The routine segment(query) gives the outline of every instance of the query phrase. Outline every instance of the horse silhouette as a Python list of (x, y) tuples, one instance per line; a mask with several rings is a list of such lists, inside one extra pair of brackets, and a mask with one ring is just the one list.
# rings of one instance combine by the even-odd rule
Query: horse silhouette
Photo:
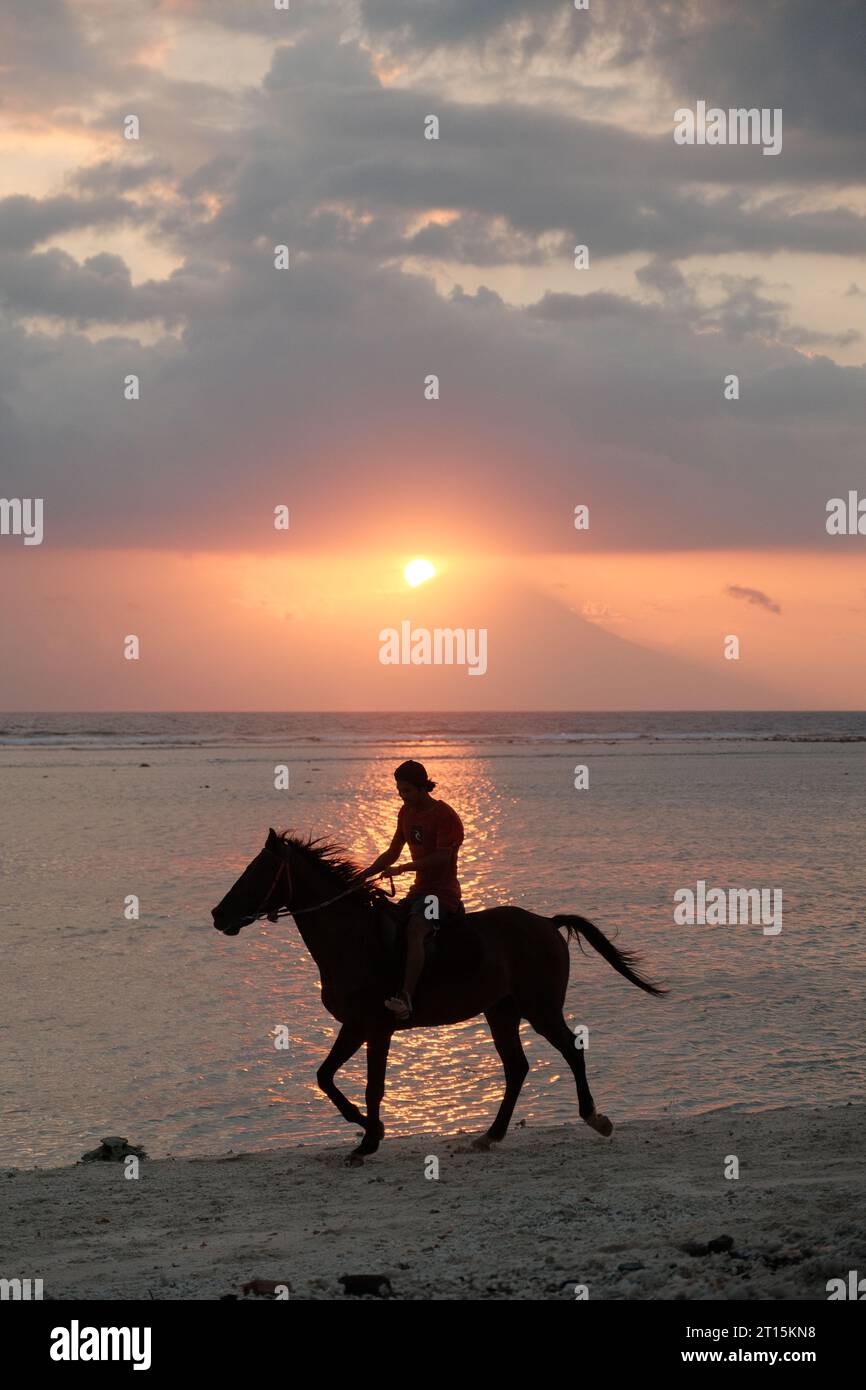
[[(601, 1136), (609, 1136), (614, 1126), (596, 1109), (586, 1076), (585, 1056), (562, 1015), (570, 961), (567, 940), (585, 938), (626, 980), (655, 997), (667, 992), (638, 974), (638, 957), (617, 948), (599, 928), (581, 916), (564, 914), (544, 917), (515, 906), (502, 906), (467, 914), (442, 927), (421, 975), (409, 1023), (398, 1022), (383, 1003), (402, 979), (401, 933), (384, 892), (358, 876), (359, 870), (330, 842), (279, 834), (271, 827), (265, 845), (212, 913), (215, 928), (230, 937), (260, 917), (291, 915), (320, 972), (322, 1004), (342, 1025), (330, 1053), (317, 1071), (317, 1083), (347, 1121), (364, 1129), (363, 1141), (351, 1152), (346, 1162), (356, 1164), (377, 1150), (385, 1130), (379, 1118), (391, 1038), (397, 1027), (425, 1028), (452, 1024), (484, 1014), (505, 1071), (505, 1092), (496, 1117), (487, 1132), (473, 1141), (473, 1147), (484, 1150), (504, 1138), (529, 1066), (518, 1033), (523, 1018), (562, 1055), (574, 1074), (580, 1117)], [(336, 1072), (365, 1044), (367, 1048), (366, 1116), (335, 1085)]]

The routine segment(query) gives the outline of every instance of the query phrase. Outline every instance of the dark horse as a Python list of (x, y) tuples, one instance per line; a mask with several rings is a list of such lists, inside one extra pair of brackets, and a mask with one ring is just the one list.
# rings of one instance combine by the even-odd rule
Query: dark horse
[[(397, 931), (384, 893), (358, 877), (357, 867), (340, 857), (335, 846), (271, 831), (265, 845), (212, 913), (215, 928), (231, 937), (262, 915), (274, 921), (284, 912), (292, 914), (307, 948), (320, 969), (322, 1003), (342, 1025), (332, 1050), (317, 1072), (318, 1083), (347, 1121), (363, 1128), (364, 1137), (347, 1161), (355, 1164), (376, 1151), (385, 1132), (379, 1118), (391, 1036), (399, 1024), (383, 1005), (402, 975)], [(637, 957), (617, 949), (597, 927), (580, 916), (557, 914), (548, 919), (512, 905), (472, 913), (442, 928), (423, 971), (410, 1024), (414, 1028), (453, 1024), (484, 1013), (505, 1071), (506, 1091), (493, 1124), (473, 1145), (483, 1151), (504, 1137), (529, 1066), (518, 1033), (523, 1018), (561, 1054), (575, 1075), (580, 1117), (603, 1137), (613, 1132), (610, 1120), (597, 1111), (586, 1079), (585, 1058), (562, 1014), (569, 971), (569, 947), (557, 928), (564, 927), (567, 939), (584, 937), (623, 977), (653, 996), (666, 992), (637, 974)], [(366, 1043), (367, 1049), (366, 1117), (334, 1084), (335, 1073)]]

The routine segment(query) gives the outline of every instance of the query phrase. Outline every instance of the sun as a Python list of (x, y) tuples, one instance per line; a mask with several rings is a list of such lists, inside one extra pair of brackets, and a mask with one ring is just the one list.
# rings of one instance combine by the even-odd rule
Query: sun
[(423, 558), (416, 558), (407, 563), (404, 569), (404, 576), (407, 582), (411, 587), (415, 587), (435, 576), (436, 570), (431, 562)]

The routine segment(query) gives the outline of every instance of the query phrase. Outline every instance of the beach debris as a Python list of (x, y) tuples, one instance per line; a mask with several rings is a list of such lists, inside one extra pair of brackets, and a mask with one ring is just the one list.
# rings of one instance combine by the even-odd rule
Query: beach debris
[(387, 1297), (393, 1293), (389, 1277), (385, 1275), (373, 1275), (359, 1274), (340, 1276), (339, 1281), (343, 1286), (344, 1294), (352, 1296), (366, 1296)]
[(82, 1155), (80, 1162), (121, 1162), (128, 1157), (133, 1156), (140, 1159), (144, 1159), (148, 1157), (143, 1147), (129, 1143), (125, 1137), (115, 1136), (108, 1136), (101, 1140), (99, 1147), (87, 1152)]
[[(574, 1297), (586, 1287), (585, 1282), (581, 1276), (573, 1277), (561, 1282), (558, 1286), (558, 1291), (562, 1293), (567, 1293), (570, 1297)], [(552, 1288), (555, 1286), (548, 1286)]]
[(764, 1263), (773, 1273), (778, 1269), (798, 1264), (804, 1260), (812, 1257), (813, 1251), (809, 1248), (798, 1248), (787, 1248), (777, 1252), (770, 1252), (760, 1255)]
[(291, 1292), (291, 1283), (287, 1280), (280, 1280), (276, 1281), (268, 1279), (255, 1278), (242, 1285), (242, 1292), (245, 1297), (251, 1293), (259, 1297), (274, 1297), (278, 1291), (287, 1290)]
[(733, 1237), (723, 1235), (714, 1238), (706, 1243), (696, 1242), (687, 1242), (680, 1247), (683, 1252), (693, 1256), (705, 1256), (709, 1254), (732, 1252), (734, 1245)]

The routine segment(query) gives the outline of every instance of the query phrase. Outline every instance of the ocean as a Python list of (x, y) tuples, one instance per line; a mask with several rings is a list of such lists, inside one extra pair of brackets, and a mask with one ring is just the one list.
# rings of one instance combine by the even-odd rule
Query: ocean
[[(863, 713), (542, 713), (503, 714), (0, 714), (3, 977), (0, 1164), (27, 1167), (69, 1163), (110, 1133), (124, 1135), (158, 1157), (353, 1140), (353, 1132), (316, 1088), (315, 1071), (338, 1029), (319, 999), (316, 968), (289, 918), (251, 926), (232, 939), (214, 932), (209, 913), (275, 827), (334, 838), (359, 862), (368, 862), (388, 844), (397, 815), (392, 768), (408, 755), (421, 758), (467, 829), (459, 870), (468, 909), (511, 901), (544, 913), (576, 911), (643, 958), (645, 972), (669, 985), (670, 996), (657, 1001), (632, 988), (594, 953), (573, 950), (566, 1019), (589, 1028), (588, 1074), (597, 1104), (614, 1120), (862, 1100), (866, 1089), (863, 938), (866, 717)], [(502, 1091), (502, 1070), (483, 1020), (397, 1036), (392, 1048), (383, 1116), (390, 1133), (480, 1131), (490, 1123)], [(781, 932), (768, 936), (759, 923), (677, 925), (674, 894), (698, 885), (779, 891), (783, 905)], [(523, 1025), (530, 1070), (514, 1119), (534, 1126), (578, 1119), (573, 1082), (559, 1055)], [(347, 1094), (362, 1097), (365, 1066), (359, 1054), (341, 1074)], [(140, 899), (139, 921), (123, 916), (129, 894)], [(289, 789), (275, 790), (275, 767), (288, 767)], [(278, 1025), (288, 1028), (288, 1050), (273, 1045)]]

